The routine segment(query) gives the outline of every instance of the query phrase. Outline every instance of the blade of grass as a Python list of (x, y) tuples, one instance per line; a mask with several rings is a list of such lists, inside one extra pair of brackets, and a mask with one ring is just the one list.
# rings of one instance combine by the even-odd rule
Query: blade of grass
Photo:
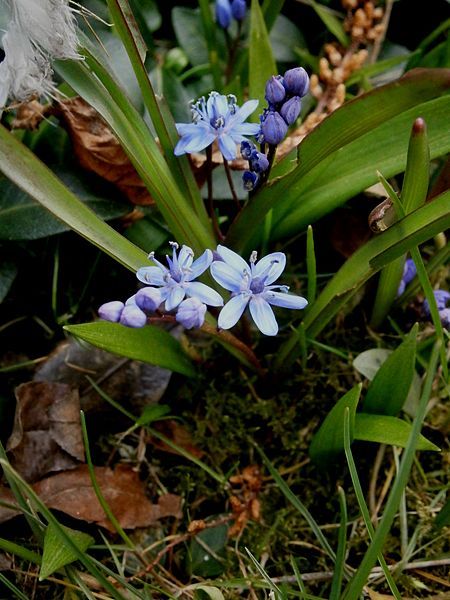
[(306, 590), (299, 568), (295, 559), (292, 555), (290, 558), (290, 562), (293, 570), (296, 581), (300, 591), (301, 597), (304, 599), (307, 594)]
[(310, 305), (315, 301), (316, 296), (317, 284), (317, 278), (316, 259), (315, 250), (313, 229), (310, 224), (307, 229), (307, 247), (306, 252), (307, 274), (308, 277), (307, 282), (307, 298)]
[(339, 485), (338, 492), (340, 507), (340, 524), (338, 536), (338, 544), (336, 554), (336, 559), (330, 593), (329, 600), (339, 600), (340, 596), (344, 571), (347, 540), (347, 528), (348, 520), (346, 499), (344, 490)]
[(284, 481), (271, 462), (260, 447), (253, 441), (253, 444), (259, 454), (274, 480), (286, 498), (299, 512), (305, 519), (322, 547), (326, 553), (334, 562), (336, 559), (336, 554), (323, 534), (318, 524), (306, 507), (291, 490)]
[(41, 565), (41, 556), (33, 551), (29, 550), (23, 546), (10, 541), (0, 537), (0, 548), (4, 551), (19, 557), (24, 560), (28, 561), (34, 564)]
[(431, 355), (416, 416), (413, 422), (411, 433), (405, 450), (403, 454), (399, 469), (385, 506), (384, 512), (367, 551), (362, 560), (344, 595), (344, 600), (358, 600), (372, 568), (387, 538), (399, 506), (402, 494), (406, 487), (414, 458), (418, 440), (425, 416), (429, 399), (432, 391), (432, 387), (436, 372), (440, 353), (440, 341), (434, 345)]
[[(360, 512), (371, 540), (374, 538), (375, 532), (370, 516), (370, 514), (364, 498), (364, 494), (362, 488), (358, 475), (351, 448), (350, 425), (350, 414), (348, 408), (344, 415), (344, 448), (347, 461)], [(380, 549), (375, 558), (379, 563), (388, 584), (394, 597), (398, 600), (402, 600), (401, 596)]]
[(19, 598), (22, 600), (29, 600), (29, 597), (26, 596), (4, 575), (0, 571), (0, 582), (1, 582)]

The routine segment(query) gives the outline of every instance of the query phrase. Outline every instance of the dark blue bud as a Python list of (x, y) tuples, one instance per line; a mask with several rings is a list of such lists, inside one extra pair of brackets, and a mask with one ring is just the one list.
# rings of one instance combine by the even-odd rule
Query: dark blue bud
[(300, 113), (301, 107), (301, 101), (299, 96), (294, 96), (283, 104), (279, 111), (281, 115), (288, 125), (292, 125), (297, 119)]
[[(433, 292), (437, 305), (438, 311), (442, 311), (446, 309), (446, 305), (450, 300), (450, 293), (445, 290), (438, 289)], [(428, 301), (425, 298), (423, 305), (423, 309), (426, 316), (430, 318), (430, 309)]]
[(414, 261), (410, 258), (408, 258), (405, 262), (404, 268), (403, 271), (402, 280), (404, 281), (405, 285), (408, 285), (415, 277), (417, 273), (417, 272)]
[(284, 77), (284, 86), (286, 90), (289, 94), (296, 95), (303, 97), (308, 92), (309, 86), (309, 78), (304, 68), (298, 67), (289, 70), (285, 72)]
[(158, 309), (161, 304), (163, 300), (161, 292), (158, 288), (147, 287), (143, 288), (136, 293), (135, 300), (136, 305), (142, 310), (146, 312), (153, 312)]
[(283, 78), (279, 75), (273, 76), (267, 81), (265, 88), (265, 97), (269, 105), (277, 104), (283, 101), (285, 97), (286, 93), (285, 88), (283, 84)]
[(261, 130), (265, 140), (268, 144), (275, 145), (279, 144), (283, 140), (287, 133), (288, 127), (286, 123), (279, 113), (273, 111), (268, 113), (264, 121), (261, 126)]
[(227, 29), (231, 22), (232, 17), (231, 6), (229, 0), (216, 0), (215, 9), (216, 21), (223, 29)]
[(450, 308), (446, 308), (438, 312), (439, 313), (440, 319), (443, 327), (450, 330)]
[(124, 303), (120, 301), (111, 301), (101, 305), (98, 310), (99, 317), (104, 320), (112, 322), (118, 322), (124, 308)]
[(140, 328), (145, 326), (147, 322), (147, 317), (145, 313), (135, 304), (130, 304), (125, 306), (121, 314), (119, 322), (123, 325), (133, 328)]
[(247, 6), (245, 0), (233, 0), (231, 4), (231, 11), (233, 16), (237, 21), (241, 21), (245, 18), (247, 10)]
[(241, 151), (242, 156), (245, 160), (249, 160), (252, 154), (256, 149), (255, 145), (251, 142), (247, 140), (245, 140), (241, 142), (240, 152)]
[(259, 152), (254, 150), (249, 160), (250, 166), (252, 171), (259, 173), (266, 171), (269, 167), (269, 162), (265, 154)]
[(244, 171), (242, 179), (243, 179), (243, 183), (244, 189), (248, 191), (252, 191), (256, 186), (258, 182), (259, 178), (259, 176), (255, 173), (248, 171)]

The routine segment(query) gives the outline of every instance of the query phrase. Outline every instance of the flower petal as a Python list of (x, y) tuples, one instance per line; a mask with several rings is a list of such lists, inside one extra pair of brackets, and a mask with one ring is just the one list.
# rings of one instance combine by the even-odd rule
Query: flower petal
[(235, 325), (242, 315), (250, 299), (250, 295), (243, 293), (245, 294), (239, 294), (230, 299), (221, 311), (218, 320), (218, 327), (221, 329), (229, 329)]
[(254, 123), (242, 123), (244, 124), (235, 125), (229, 133), (235, 141), (243, 141), (245, 138), (245, 136), (255, 136), (259, 133), (260, 129), (260, 124)]
[(224, 262), (237, 271), (241, 276), (245, 271), (250, 273), (250, 268), (246, 261), (239, 255), (233, 251), (222, 245), (217, 245), (217, 252)]
[(215, 281), (221, 285), (224, 288), (232, 292), (239, 293), (248, 287), (249, 279), (244, 280), (243, 276), (237, 271), (224, 262), (216, 261), (211, 264), (211, 274)]
[(269, 285), (278, 279), (285, 268), (286, 262), (286, 255), (281, 252), (275, 252), (264, 257), (255, 264), (252, 274), (253, 277), (262, 277), (266, 276), (266, 285)]
[(253, 99), (255, 100), (250, 100), (244, 103), (229, 120), (227, 128), (228, 131), (236, 125), (241, 124), (246, 120), (249, 115), (255, 111), (260, 101)]
[(165, 272), (159, 267), (153, 266), (139, 268), (136, 274), (137, 278), (143, 283), (155, 286), (164, 286), (166, 283), (164, 279)]
[(236, 158), (236, 143), (231, 136), (225, 133), (221, 133), (218, 137), (218, 142), (219, 148), (223, 156), (227, 160), (232, 160)]
[(220, 294), (210, 287), (200, 282), (193, 282), (188, 284), (186, 288), (186, 293), (191, 297), (197, 298), (199, 300), (203, 303), (210, 306), (223, 306), (223, 299)]
[(165, 307), (166, 311), (172, 310), (178, 306), (184, 298), (186, 293), (184, 289), (180, 286), (174, 286), (170, 291), (167, 298), (165, 302)]
[(183, 245), (178, 255), (178, 265), (180, 269), (190, 268), (192, 264), (194, 255), (193, 250), (189, 246)]
[(201, 275), (211, 264), (213, 260), (213, 255), (211, 250), (207, 249), (200, 257), (193, 262), (190, 268), (190, 273), (187, 278), (187, 281), (192, 281)]
[(291, 309), (302, 309), (307, 306), (308, 302), (305, 298), (292, 294), (285, 293), (281, 292), (276, 292), (270, 291), (264, 293), (264, 299), (272, 305), (278, 306)]
[(251, 315), (259, 330), (264, 334), (270, 336), (275, 336), (278, 332), (278, 325), (271, 307), (261, 295), (255, 295), (251, 297), (249, 306)]

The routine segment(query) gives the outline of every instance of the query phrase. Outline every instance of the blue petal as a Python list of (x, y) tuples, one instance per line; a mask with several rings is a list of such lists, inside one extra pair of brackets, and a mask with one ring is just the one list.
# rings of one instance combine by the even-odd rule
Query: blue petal
[(197, 298), (199, 300), (203, 303), (210, 306), (223, 306), (223, 300), (219, 293), (214, 290), (210, 287), (200, 282), (191, 282), (186, 288), (186, 293), (191, 297)]
[(164, 277), (165, 273), (160, 267), (152, 266), (147, 267), (143, 267), (139, 268), (136, 274), (137, 278), (143, 283), (155, 286), (164, 286), (165, 282)]
[(228, 111), (228, 98), (224, 95), (212, 92), (209, 97), (207, 103), (207, 112), (210, 119), (216, 119), (221, 116), (225, 117)]
[(174, 286), (170, 291), (167, 298), (165, 302), (165, 309), (168, 311), (172, 310), (178, 306), (185, 297), (185, 289), (180, 286)]
[(259, 103), (259, 100), (249, 100), (243, 104), (229, 120), (229, 124), (230, 128), (242, 123), (246, 120), (249, 115), (255, 111)]
[(261, 295), (256, 295), (251, 298), (249, 306), (251, 315), (259, 330), (264, 334), (270, 336), (275, 336), (278, 332), (278, 326), (273, 311), (270, 306)]
[(177, 131), (180, 136), (184, 136), (194, 134), (196, 133), (198, 129), (198, 125), (195, 123), (176, 123), (176, 127)]
[(180, 269), (190, 268), (192, 264), (194, 255), (193, 251), (189, 246), (183, 245), (179, 253), (178, 258), (178, 265)]
[(232, 292), (238, 293), (248, 288), (249, 279), (245, 280), (241, 274), (224, 262), (217, 261), (212, 263), (211, 268), (211, 274), (215, 281), (221, 285), (224, 288)]
[(230, 299), (221, 311), (218, 320), (218, 327), (221, 329), (229, 329), (235, 325), (242, 315), (250, 299), (250, 295), (246, 294), (240, 294)]
[(217, 135), (216, 132), (211, 131), (210, 126), (205, 124), (200, 123), (194, 125), (195, 129), (191, 132), (181, 137), (174, 150), (174, 154), (177, 156), (186, 153), (197, 152), (209, 146), (215, 139)]
[(255, 136), (259, 133), (260, 129), (260, 124), (254, 123), (242, 123), (244, 124), (235, 125), (229, 133), (234, 139), (238, 141), (243, 141), (244, 136)]
[(308, 303), (306, 299), (300, 296), (279, 292), (275, 292), (272, 291), (264, 293), (264, 299), (272, 305), (278, 306), (291, 309), (302, 309), (306, 307)]
[(236, 158), (236, 143), (231, 136), (225, 133), (223, 133), (218, 136), (218, 142), (219, 148), (223, 156), (227, 160), (232, 160)]
[(207, 268), (211, 265), (213, 259), (213, 255), (211, 250), (207, 249), (199, 258), (194, 261), (190, 268), (190, 273), (186, 280), (192, 281), (198, 277), (205, 272)]
[(217, 252), (224, 262), (237, 271), (241, 275), (245, 272), (250, 272), (250, 267), (242, 257), (233, 251), (222, 245), (217, 245)]
[(281, 252), (275, 252), (264, 257), (255, 264), (252, 274), (253, 277), (261, 277), (266, 276), (266, 285), (269, 285), (278, 279), (285, 268), (286, 262), (286, 255)]

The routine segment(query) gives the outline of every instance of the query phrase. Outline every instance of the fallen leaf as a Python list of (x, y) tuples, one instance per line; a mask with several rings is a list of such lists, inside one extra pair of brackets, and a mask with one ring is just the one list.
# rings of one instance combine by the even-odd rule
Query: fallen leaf
[[(122, 528), (131, 529), (152, 525), (159, 519), (170, 516), (181, 518), (181, 499), (178, 495), (167, 494), (160, 496), (157, 504), (153, 504), (146, 496), (144, 486), (137, 473), (128, 466), (118, 465), (114, 470), (104, 467), (95, 467), (95, 478), (106, 501)], [(74, 469), (48, 477), (31, 486), (48, 508), (58, 510), (78, 519), (96, 524), (114, 532), (114, 527), (107, 518), (98, 500), (92, 485), (87, 465), (81, 465)], [(20, 514), (20, 511), (0, 506), (0, 523)], [(0, 501), (15, 504), (11, 491), (0, 486)]]
[(11, 124), (12, 129), (19, 129), (36, 130), (44, 118), (53, 111), (51, 104), (42, 105), (38, 100), (32, 100), (29, 102), (21, 103), (16, 110), (16, 115)]
[[(175, 444), (188, 452), (197, 458), (201, 458), (205, 452), (201, 450), (193, 445), (191, 437), (187, 430), (175, 420), (165, 420), (155, 424), (154, 428)], [(179, 455), (179, 452), (162, 441), (150, 436), (149, 440), (152, 445), (159, 450), (174, 454)]]
[(37, 481), (50, 472), (72, 469), (84, 460), (84, 450), (80, 422), (80, 407), (78, 391), (65, 384), (34, 381), (22, 384), (15, 389), (17, 403), (13, 431), (7, 443), (7, 448), (12, 466), (29, 482)]
[(72, 142), (75, 155), (81, 167), (96, 174), (117, 186), (133, 204), (142, 205), (150, 205), (154, 203), (140, 177), (112, 131), (96, 110), (80, 97), (76, 97), (58, 102), (58, 111), (64, 125), (68, 132)]

